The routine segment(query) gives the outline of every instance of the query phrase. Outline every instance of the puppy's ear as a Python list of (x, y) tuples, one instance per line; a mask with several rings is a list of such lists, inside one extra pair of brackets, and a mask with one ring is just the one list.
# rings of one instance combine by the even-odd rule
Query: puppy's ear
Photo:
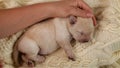
[(71, 26), (72, 25), (74, 25), (77, 21), (77, 17), (75, 16), (70, 16), (69, 18)]

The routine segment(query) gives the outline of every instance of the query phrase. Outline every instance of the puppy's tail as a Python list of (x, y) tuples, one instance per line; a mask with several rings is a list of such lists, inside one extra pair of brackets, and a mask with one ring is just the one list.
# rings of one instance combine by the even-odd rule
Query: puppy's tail
[(13, 61), (15, 66), (18, 67), (21, 65), (20, 61), (22, 60), (20, 52), (18, 50), (18, 43), (16, 43), (13, 48), (13, 52), (12, 55)]

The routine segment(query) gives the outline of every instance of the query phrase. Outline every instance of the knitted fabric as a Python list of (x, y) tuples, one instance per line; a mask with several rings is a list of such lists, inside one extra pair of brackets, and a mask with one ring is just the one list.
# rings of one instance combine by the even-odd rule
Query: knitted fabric
[[(76, 56), (76, 61), (72, 61), (68, 59), (63, 49), (60, 49), (53, 53), (47, 56), (45, 62), (40, 64), (37, 64), (36, 67), (45, 68), (100, 68), (120, 68), (120, 60), (119, 62), (120, 56), (120, 0), (85, 0), (93, 9), (95, 13), (97, 18), (97, 22), (99, 25), (98, 29), (96, 30), (94, 38), (92, 41), (93, 42), (83, 43), (77, 43), (73, 48), (73, 50)], [(4, 68), (14, 68), (13, 63), (11, 56), (12, 50), (13, 50), (13, 46), (18, 37), (22, 34), (23, 31), (21, 31), (10, 37), (2, 39), (0, 39), (0, 59), (4, 61)], [(18, 7), (24, 6), (28, 5), (43, 2), (54, 1), (56, 0), (0, 0), (0, 9), (4, 9)]]

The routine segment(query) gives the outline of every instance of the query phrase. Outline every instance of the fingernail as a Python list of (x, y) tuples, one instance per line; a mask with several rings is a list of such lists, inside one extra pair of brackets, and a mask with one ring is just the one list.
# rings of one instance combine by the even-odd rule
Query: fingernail
[(87, 13), (88, 18), (89, 17), (93, 17), (93, 14), (89, 13)]

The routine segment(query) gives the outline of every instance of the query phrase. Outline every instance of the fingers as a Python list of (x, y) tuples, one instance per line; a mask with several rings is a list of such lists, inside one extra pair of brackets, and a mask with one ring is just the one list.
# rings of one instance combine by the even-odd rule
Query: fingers
[(75, 2), (74, 6), (75, 4), (76, 6), (75, 5), (72, 12), (75, 16), (76, 15), (82, 17), (93, 17), (94, 16), (92, 10), (89, 6), (90, 5), (86, 4), (83, 0), (72, 0), (74, 1), (71, 0), (73, 5), (73, 2)]
[[(57, 9), (61, 12), (58, 13), (58, 11), (53, 14), (57, 13), (56, 14), (55, 18), (56, 16), (59, 17), (67, 17), (71, 15), (76, 16), (87, 18), (91, 17), (92, 18), (94, 16), (92, 12), (92, 9), (82, 0), (59, 0), (61, 1), (57, 4), (54, 5), (58, 8)], [(56, 6), (56, 5), (57, 5), (58, 6)], [(56, 10), (56, 9), (55, 8), (55, 10)]]
[(76, 16), (82, 17), (85, 18), (93, 17), (93, 14), (87, 12), (87, 11), (77, 8), (72, 8), (71, 12), (70, 10), (71, 15)]
[(77, 0), (78, 4), (78, 7), (82, 8), (82, 9), (87, 11), (91, 13), (93, 13), (92, 10), (87, 3), (86, 3), (82, 0)]
[(94, 26), (97, 26), (97, 24), (95, 16), (92, 17), (92, 18)]

